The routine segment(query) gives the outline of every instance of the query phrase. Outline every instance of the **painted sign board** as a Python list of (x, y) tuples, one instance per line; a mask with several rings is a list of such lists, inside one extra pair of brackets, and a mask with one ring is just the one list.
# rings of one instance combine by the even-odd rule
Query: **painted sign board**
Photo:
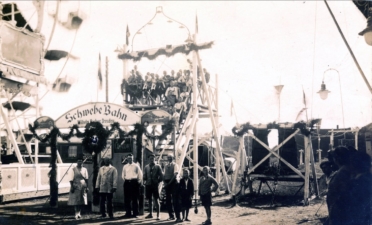
[(43, 68), (43, 60), (44, 55), (43, 50), (43, 46), (44, 38), (38, 34), (30, 32), (27, 30), (13, 26), (8, 22), (4, 21), (0, 21), (0, 33), (1, 41), (0, 45), (1, 51), (0, 59), (7, 64), (32, 72), (38, 75), (42, 74)]
[(56, 127), (61, 128), (69, 128), (75, 125), (82, 128), (87, 124), (91, 122), (99, 122), (105, 127), (110, 127), (111, 124), (118, 122), (122, 126), (130, 126), (136, 123), (140, 123), (141, 117), (137, 114), (131, 110), (123, 106), (115, 104), (103, 102), (93, 102), (95, 103), (90, 103), (79, 106), (65, 113), (55, 121)]
[(167, 112), (163, 110), (152, 110), (142, 115), (141, 122), (142, 124), (146, 122), (153, 125), (155, 124), (157, 125), (161, 125), (165, 124), (171, 119), (171, 115)]

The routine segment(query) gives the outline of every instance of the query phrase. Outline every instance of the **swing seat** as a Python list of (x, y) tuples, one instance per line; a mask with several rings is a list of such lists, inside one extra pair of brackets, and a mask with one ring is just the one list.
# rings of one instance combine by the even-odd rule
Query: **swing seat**
[(85, 15), (80, 9), (79, 11), (71, 12), (69, 12), (68, 16), (67, 21), (62, 23), (62, 25), (68, 29), (79, 29), (79, 28), (81, 25), (86, 16)]
[(53, 90), (57, 92), (68, 92), (71, 87), (73, 82), (71, 81), (73, 80), (68, 77), (63, 77), (65, 78), (58, 78), (54, 84), (53, 85)]

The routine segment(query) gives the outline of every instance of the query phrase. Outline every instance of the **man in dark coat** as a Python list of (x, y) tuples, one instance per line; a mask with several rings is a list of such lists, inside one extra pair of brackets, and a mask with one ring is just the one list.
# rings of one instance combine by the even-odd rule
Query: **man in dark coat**
[(329, 215), (328, 221), (328, 225), (349, 225), (353, 219), (352, 217), (351, 208), (352, 197), (351, 195), (352, 177), (350, 165), (350, 161), (351, 151), (345, 147), (336, 147), (332, 154), (333, 159), (334, 163), (338, 166), (338, 170), (330, 181), (328, 186), (327, 203)]
[(185, 221), (190, 221), (188, 217), (189, 213), (189, 210), (192, 206), (192, 200), (194, 193), (194, 185), (193, 180), (189, 178), (189, 170), (185, 169), (183, 171), (183, 177), (180, 181), (179, 188), (181, 200), (181, 204), (182, 220)]
[(150, 211), (149, 215), (145, 217), (146, 219), (153, 218), (152, 212), (153, 214), (152, 199), (154, 198), (155, 205), (157, 212), (157, 220), (160, 220), (160, 213), (159, 192), (159, 185), (161, 181), (162, 183), (163, 177), (163, 173), (161, 167), (157, 164), (155, 164), (155, 155), (153, 154), (148, 155), (150, 162), (144, 169), (144, 173), (143, 178), (146, 188), (146, 198), (148, 199), (149, 203), (149, 211)]
[(372, 224), (372, 187), (372, 176), (370, 172), (371, 164), (371, 159), (369, 155), (361, 151), (357, 151), (352, 154), (351, 161), (351, 165), (353, 176), (353, 180), (351, 193), (352, 199), (351, 207), (352, 221), (353, 222), (349, 224), (362, 225), (368, 225)]

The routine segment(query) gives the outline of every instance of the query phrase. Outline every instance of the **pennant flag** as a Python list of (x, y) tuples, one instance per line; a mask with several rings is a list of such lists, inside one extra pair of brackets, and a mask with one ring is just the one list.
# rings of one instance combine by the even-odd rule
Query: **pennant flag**
[(196, 14), (196, 20), (195, 29), (195, 33), (198, 33), (198, 18)]
[(303, 101), (304, 107), (299, 113), (297, 116), (296, 120), (297, 120), (305, 110), (306, 113), (306, 121), (308, 121), (307, 107), (306, 96), (303, 88), (302, 87), (303, 91)]
[(101, 64), (101, 56), (99, 52), (99, 60), (98, 73), (99, 87), (100, 91), (102, 88), (102, 79)]
[(306, 106), (305, 108), (301, 109), (299, 113), (297, 114), (296, 121), (300, 121), (299, 120), (305, 110), (307, 110)]
[(126, 43), (127, 47), (129, 44), (129, 40), (130, 34), (129, 29), (127, 24), (126, 33)]

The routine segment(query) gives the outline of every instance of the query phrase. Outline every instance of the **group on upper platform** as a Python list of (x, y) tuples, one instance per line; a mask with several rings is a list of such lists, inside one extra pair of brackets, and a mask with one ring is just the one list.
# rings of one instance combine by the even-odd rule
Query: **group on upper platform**
[[(168, 100), (173, 107), (177, 101), (181, 101), (178, 99), (185, 97), (185, 95), (181, 93), (188, 93), (192, 92), (193, 86), (193, 78), (192, 71), (188, 69), (180, 69), (177, 73), (172, 69), (169, 75), (168, 71), (163, 71), (162, 77), (155, 73), (147, 72), (144, 78), (140, 70), (139, 72), (136, 65), (134, 69), (130, 71), (130, 75), (127, 80), (123, 80), (122, 87), (122, 93), (127, 101), (127, 103), (135, 104), (137, 103), (151, 105), (168, 105)], [(206, 83), (209, 83), (210, 75), (204, 67), (203, 72), (205, 76)], [(198, 68), (197, 72), (198, 82), (197, 82), (200, 88), (201, 82), (200, 69)], [(188, 60), (191, 69), (192, 67), (191, 62)]]

